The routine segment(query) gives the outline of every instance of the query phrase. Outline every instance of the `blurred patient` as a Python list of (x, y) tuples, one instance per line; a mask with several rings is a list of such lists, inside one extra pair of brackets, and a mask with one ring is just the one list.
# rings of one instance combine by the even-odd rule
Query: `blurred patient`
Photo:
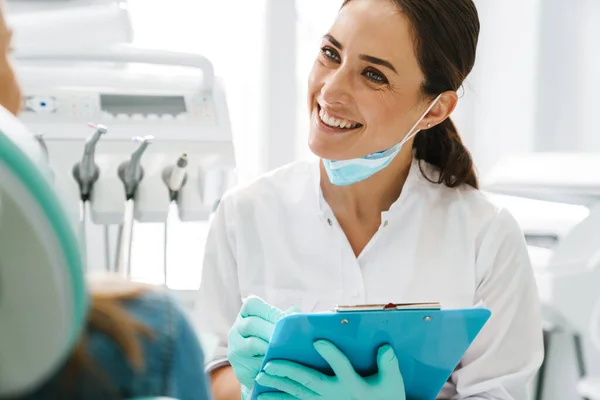
[[(204, 372), (204, 358), (198, 337), (181, 309), (166, 292), (159, 289), (123, 281), (113, 276), (104, 276), (90, 280), (91, 303), (86, 328), (80, 341), (68, 359), (50, 380), (25, 397), (25, 399), (125, 399), (149, 396), (168, 396), (184, 400), (209, 400), (209, 388)], [(9, 59), (11, 32), (7, 27), (0, 2), (0, 105), (17, 116), (21, 105), (21, 92)]]

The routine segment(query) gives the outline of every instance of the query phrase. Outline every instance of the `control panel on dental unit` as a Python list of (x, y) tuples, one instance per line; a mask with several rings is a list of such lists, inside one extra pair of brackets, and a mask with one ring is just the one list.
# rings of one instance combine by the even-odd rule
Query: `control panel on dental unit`
[(189, 120), (207, 126), (216, 126), (215, 106), (211, 96), (207, 94), (191, 95), (146, 95), (93, 93), (70, 95), (66, 93), (62, 95), (56, 95), (48, 93), (39, 94), (30, 94), (24, 99), (23, 112), (28, 119), (36, 119), (30, 114), (44, 114), (44, 119), (53, 118), (58, 121), (64, 118), (83, 121), (92, 120), (106, 122), (132, 123), (141, 122), (183, 122)]

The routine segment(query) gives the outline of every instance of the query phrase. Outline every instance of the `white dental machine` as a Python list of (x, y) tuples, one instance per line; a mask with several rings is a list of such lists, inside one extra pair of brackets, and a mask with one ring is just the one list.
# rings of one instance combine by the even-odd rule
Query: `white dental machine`
[(528, 243), (540, 294), (545, 328), (546, 359), (539, 373), (535, 399), (558, 400), (600, 399), (600, 316), (600, 175), (600, 154), (538, 153), (511, 157), (501, 161), (483, 181), (483, 187), (497, 203), (506, 207), (513, 213), (523, 228)]
[[(190, 252), (204, 246), (202, 235), (186, 231), (187, 223), (207, 221), (224, 192), (235, 183), (235, 162), (230, 121), (222, 82), (215, 76), (211, 62), (201, 55), (143, 49), (124, 44), (76, 50), (53, 50), (17, 51), (15, 68), (24, 91), (23, 110), (20, 117), (24, 124), (37, 135), (47, 149), (50, 164), (56, 178), (64, 181), (65, 196), (73, 200), (72, 210), (81, 221), (88, 270), (114, 270), (131, 278), (131, 264), (137, 253), (161, 254), (146, 259), (142, 268), (162, 267), (166, 284), (167, 264), (186, 265), (189, 271), (199, 271), (202, 260), (187, 254), (174, 254), (168, 251), (167, 236), (171, 242), (186, 235), (184, 249)], [(161, 233), (152, 240), (143, 239), (145, 231), (157, 230)], [(199, 281), (187, 288), (191, 294)], [(168, 260), (169, 254), (180, 259)]]

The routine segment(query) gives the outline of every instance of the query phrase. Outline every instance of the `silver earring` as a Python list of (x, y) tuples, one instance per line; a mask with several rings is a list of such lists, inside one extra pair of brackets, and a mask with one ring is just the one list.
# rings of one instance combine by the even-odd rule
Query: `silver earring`
[(431, 127), (431, 123), (427, 123), (427, 127), (430, 128)]

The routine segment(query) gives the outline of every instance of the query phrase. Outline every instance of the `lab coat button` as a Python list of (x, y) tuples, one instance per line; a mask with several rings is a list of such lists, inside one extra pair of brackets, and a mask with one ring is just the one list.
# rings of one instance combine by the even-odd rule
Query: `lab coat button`
[(327, 218), (327, 221), (330, 226), (334, 225), (333, 224), (330, 218)]
[(385, 227), (389, 226), (388, 225), (388, 221), (386, 220), (383, 225)]

